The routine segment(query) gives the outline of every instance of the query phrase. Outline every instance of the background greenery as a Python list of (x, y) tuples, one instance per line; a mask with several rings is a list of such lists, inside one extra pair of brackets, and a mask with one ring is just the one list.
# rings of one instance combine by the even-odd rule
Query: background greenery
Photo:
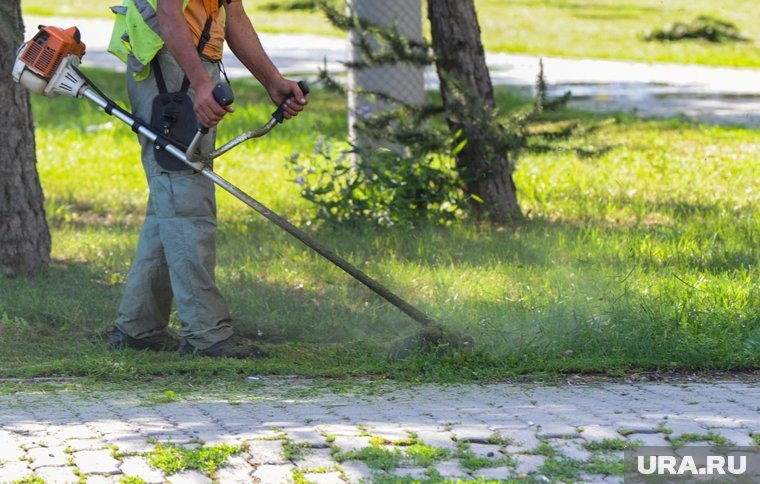
[[(345, 100), (316, 89), (308, 111), (263, 139), (249, 142), (219, 159), (218, 172), (275, 210), (302, 223), (305, 230), (445, 324), (474, 337), (479, 351), (471, 355), (454, 355), (439, 362), (421, 358), (389, 364), (383, 356), (389, 340), (417, 331), (418, 325), (225, 193), (219, 193), (219, 250), (218, 281), (231, 306), (239, 333), (257, 338), (273, 356), (263, 361), (228, 362), (128, 351), (108, 353), (103, 338), (115, 314), (136, 243), (147, 194), (136, 143), (130, 130), (84, 101), (33, 97), (39, 170), (47, 198), (47, 212), (52, 231), (54, 265), (37, 278), (0, 279), (0, 376), (68, 374), (119, 377), (150, 374), (283, 373), (337, 376), (366, 373), (413, 379), (486, 379), (538, 372), (732, 369), (756, 367), (760, 353), (759, 249), (758, 132), (742, 128), (701, 126), (679, 121), (644, 121), (625, 116), (610, 118), (566, 110), (544, 121), (557, 126), (578, 118), (587, 132), (555, 152), (522, 157), (515, 175), (521, 203), (530, 221), (513, 229), (468, 223), (446, 228), (333, 229), (308, 223), (308, 208), (284, 163), (296, 152), (311, 154), (319, 142), (343, 139), (346, 128)], [(222, 124), (222, 141), (265, 122), (271, 110), (260, 87), (236, 80), (237, 111)], [(125, 103), (122, 74), (97, 72), (92, 75), (101, 88)], [(505, 113), (531, 101), (498, 89), (498, 104)]]
[[(760, 3), (752, 0), (674, 0), (666, 2), (657, 0), (475, 0), (483, 33), (483, 40), (487, 49), (498, 52), (524, 53), (546, 56), (586, 57), (752, 67), (760, 67)], [(741, 43), (713, 44), (706, 42), (679, 42), (669, 43), (647, 42), (642, 37), (649, 31), (676, 22), (690, 22), (699, 15), (708, 15), (733, 22), (750, 41)], [(265, 32), (289, 32), (340, 35), (317, 11), (272, 10), (269, 6), (274, 2), (260, 0), (243, 0), (256, 28)], [(120, 2), (97, 0), (63, 0), (56, 2), (41, 0), (22, 0), (24, 14), (47, 15), (61, 15), (111, 18), (109, 6)]]

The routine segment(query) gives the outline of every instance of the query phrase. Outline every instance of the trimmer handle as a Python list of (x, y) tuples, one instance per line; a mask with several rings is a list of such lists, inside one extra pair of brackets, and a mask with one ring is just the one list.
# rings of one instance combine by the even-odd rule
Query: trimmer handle
[[(219, 82), (215, 87), (213, 91), (213, 96), (216, 102), (221, 106), (226, 106), (231, 105), (234, 101), (234, 94), (229, 84), (225, 82)], [(209, 128), (201, 125), (200, 130), (201, 134), (208, 134)]]
[[(282, 123), (285, 118), (285, 103), (289, 100), (295, 98), (295, 95), (291, 93), (278, 107), (276, 111), (271, 115), (278, 123)], [(305, 95), (309, 94), (310, 90), (309, 85), (304, 81), (302, 80), (298, 82), (299, 87), (303, 93)]]

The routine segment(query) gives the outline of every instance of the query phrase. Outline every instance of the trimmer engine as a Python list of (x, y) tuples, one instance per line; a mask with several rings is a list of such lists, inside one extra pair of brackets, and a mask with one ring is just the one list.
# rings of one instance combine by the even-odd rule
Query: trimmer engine
[(39, 26), (39, 32), (29, 41), (21, 45), (18, 51), (12, 74), (14, 81), (18, 82), (31, 91), (49, 97), (55, 97), (59, 95), (66, 95), (78, 97), (85, 81), (75, 68), (79, 65), (81, 59), (85, 52), (85, 45), (81, 40), (81, 36), (77, 26), (65, 30), (54, 26)]

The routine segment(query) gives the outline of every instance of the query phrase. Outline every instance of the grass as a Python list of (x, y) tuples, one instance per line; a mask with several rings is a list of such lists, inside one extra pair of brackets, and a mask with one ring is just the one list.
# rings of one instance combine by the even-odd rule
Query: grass
[(179, 445), (170, 443), (156, 443), (154, 449), (144, 456), (152, 467), (162, 470), (165, 474), (170, 475), (186, 470), (197, 470), (213, 478), (217, 470), (226, 463), (230, 456), (237, 455), (246, 450), (244, 447), (225, 444), (214, 446), (200, 446), (191, 450)]
[(704, 442), (709, 442), (716, 446), (728, 446), (732, 445), (732, 442), (719, 434), (711, 432), (706, 434), (690, 433), (681, 434), (678, 438), (671, 440), (671, 445), (676, 448), (686, 445), (689, 443)]
[[(581, 2), (570, 0), (476, 0), (485, 46), (491, 51), (556, 56), (601, 58), (751, 67), (760, 66), (760, 25), (752, 20), (760, 17), (760, 5), (750, 0), (675, 0), (668, 2), (657, 0), (588, 0)], [(750, 38), (751, 42), (720, 44), (693, 41), (665, 43), (643, 41), (645, 32), (676, 22), (689, 22), (699, 14), (710, 15), (735, 23), (742, 34)], [(245, 1), (246, 9), (260, 31), (340, 35), (319, 13), (310, 11), (273, 11), (266, 8), (268, 2)], [(111, 18), (110, 10), (98, 0), (63, 0), (55, 3), (42, 0), (23, 0), (24, 14), (45, 15), (62, 15)]]
[[(435, 360), (421, 356), (393, 364), (383, 356), (389, 341), (420, 329), (404, 315), (223, 192), (219, 191), (218, 282), (232, 309), (237, 333), (258, 338), (272, 357), (253, 361), (223, 361), (130, 351), (107, 352), (103, 339), (116, 312), (139, 232), (147, 193), (132, 132), (82, 100), (33, 98), (39, 173), (45, 190), (47, 215), (53, 238), (53, 265), (38, 277), (0, 279), (0, 373), (3, 377), (68, 375), (115, 381), (161, 374), (176, 378), (268, 374), (340, 377), (371, 374), (411, 381), (485, 381), (525, 374), (667, 370), (756, 369), (760, 356), (760, 303), (757, 266), (760, 198), (756, 183), (760, 134), (744, 128), (700, 126), (677, 120), (643, 121), (626, 115), (608, 119), (568, 110), (545, 122), (563, 123), (576, 118), (591, 131), (553, 153), (523, 155), (514, 177), (528, 222), (510, 229), (467, 222), (457, 226), (347, 230), (309, 222), (309, 208), (282, 163), (295, 151), (309, 154), (320, 139), (341, 139), (346, 128), (344, 100), (316, 90), (308, 113), (274, 131), (271, 135), (235, 149), (218, 162), (218, 172), (282, 215), (301, 222), (302, 228), (438, 320), (473, 337), (479, 351)], [(235, 84), (239, 108), (223, 125), (221, 140), (264, 123), (271, 112), (262, 91), (242, 81)], [(123, 103), (122, 76), (110, 73), (92, 73), (100, 87)], [(498, 100), (505, 110), (525, 101), (501, 89)]]

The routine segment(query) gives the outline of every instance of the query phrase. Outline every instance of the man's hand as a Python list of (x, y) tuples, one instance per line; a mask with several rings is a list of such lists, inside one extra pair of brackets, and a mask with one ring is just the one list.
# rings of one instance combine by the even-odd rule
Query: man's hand
[(213, 96), (214, 83), (204, 67), (197, 50), (189, 27), (183, 13), (182, 0), (159, 0), (157, 6), (157, 15), (165, 44), (189, 79), (195, 92), (194, 109), (200, 123), (204, 126), (210, 128), (216, 126), (226, 113), (234, 111), (230, 106), (222, 107), (215, 100)]
[(308, 97), (304, 94), (296, 81), (291, 81), (280, 77), (277, 81), (267, 86), (268, 92), (274, 103), (278, 106), (285, 100), (284, 110), (286, 120), (296, 116), (302, 111), (308, 103)]
[(213, 92), (215, 86), (209, 76), (208, 82), (204, 82), (199, 86), (195, 86), (194, 110), (201, 125), (210, 128), (216, 126), (226, 114), (235, 111), (231, 106), (222, 106), (214, 99)]

